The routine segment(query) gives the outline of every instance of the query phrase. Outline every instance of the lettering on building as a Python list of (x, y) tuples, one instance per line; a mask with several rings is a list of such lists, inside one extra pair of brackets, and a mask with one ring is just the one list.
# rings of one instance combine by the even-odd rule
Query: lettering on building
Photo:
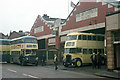
[(66, 41), (67, 40), (67, 36), (62, 36), (61, 39), (61, 41)]
[(98, 16), (98, 8), (96, 6), (95, 8), (91, 8), (87, 10), (80, 12), (76, 14), (76, 22), (84, 20)]
[(43, 32), (44, 30), (44, 26), (38, 26), (38, 27), (34, 29), (34, 33)]
[(55, 42), (55, 38), (52, 38), (48, 40), (48, 43), (54, 43)]

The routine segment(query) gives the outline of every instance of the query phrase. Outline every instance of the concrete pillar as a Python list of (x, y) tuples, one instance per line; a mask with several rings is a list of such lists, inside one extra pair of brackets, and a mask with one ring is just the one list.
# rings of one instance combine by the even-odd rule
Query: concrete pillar
[(58, 54), (59, 62), (61, 58), (60, 57), (60, 41), (59, 32), (57, 30), (56, 41), (56, 49), (58, 49)]

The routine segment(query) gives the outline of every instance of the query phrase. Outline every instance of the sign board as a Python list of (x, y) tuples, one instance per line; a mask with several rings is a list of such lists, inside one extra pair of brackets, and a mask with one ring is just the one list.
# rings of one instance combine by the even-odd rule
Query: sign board
[(57, 35), (57, 30), (52, 30), (52, 35)]

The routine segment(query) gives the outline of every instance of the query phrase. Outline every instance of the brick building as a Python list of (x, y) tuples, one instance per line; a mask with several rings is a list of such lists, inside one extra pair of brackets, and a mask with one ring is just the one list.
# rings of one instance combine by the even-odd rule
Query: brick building
[[(52, 26), (50, 23), (53, 21), (49, 21), (44, 18), (44, 15), (42, 18), (39, 14), (31, 30), (30, 35), (35, 36), (36, 36), (39, 42), (42, 43), (42, 40), (45, 45), (44, 48), (46, 49), (50, 47), (54, 47), (59, 50), (59, 54), (62, 54), (60, 53), (64, 52), (64, 44), (66, 40), (66, 36), (68, 33), (81, 31), (83, 32), (87, 32), (99, 34), (105, 34), (105, 25), (106, 15), (119, 10), (120, 9), (111, 4), (102, 2), (78, 2), (75, 7), (72, 11), (68, 16), (66, 20), (58, 20), (56, 19), (54, 20)], [(55, 31), (58, 34), (54, 35), (51, 33)], [(44, 47), (42, 46), (38, 45), (41, 47)]]

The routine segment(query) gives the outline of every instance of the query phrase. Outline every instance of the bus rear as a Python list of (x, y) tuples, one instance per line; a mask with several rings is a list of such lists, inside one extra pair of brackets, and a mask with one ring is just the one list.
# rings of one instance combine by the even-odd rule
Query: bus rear
[(6, 39), (0, 39), (0, 62), (5, 62), (9, 63), (10, 61), (10, 40)]

